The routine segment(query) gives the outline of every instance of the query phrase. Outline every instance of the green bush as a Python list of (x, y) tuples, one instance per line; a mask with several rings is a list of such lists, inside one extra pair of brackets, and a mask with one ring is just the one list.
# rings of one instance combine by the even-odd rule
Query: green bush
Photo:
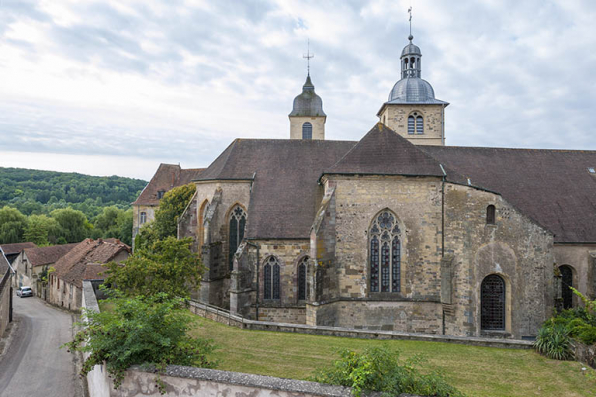
[(539, 331), (538, 335), (534, 344), (536, 350), (541, 353), (552, 359), (561, 360), (569, 360), (573, 358), (574, 354), (571, 345), (570, 331), (565, 324), (556, 323), (552, 318), (544, 324)]
[(591, 345), (596, 343), (596, 327), (590, 325), (586, 325), (582, 327), (577, 327), (577, 332), (576, 337), (582, 342), (588, 345)]
[(384, 396), (393, 396), (405, 393), (441, 397), (460, 397), (464, 395), (446, 382), (441, 374), (435, 372), (424, 374), (417, 369), (421, 362), (420, 356), (402, 362), (399, 358), (399, 352), (389, 350), (385, 348), (372, 348), (360, 353), (346, 349), (339, 351), (340, 359), (335, 361), (332, 367), (318, 370), (311, 379), (316, 382), (351, 387), (356, 397), (360, 396), (362, 392), (367, 392), (371, 391), (382, 392)]
[(132, 365), (153, 364), (159, 371), (155, 380), (163, 394), (163, 384), (158, 375), (163, 372), (166, 366), (171, 364), (212, 368), (217, 364), (208, 357), (215, 347), (210, 340), (189, 337), (187, 333), (196, 319), (189, 311), (182, 307), (182, 299), (170, 299), (164, 294), (158, 294), (151, 297), (124, 298), (120, 297), (110, 298), (107, 303), (113, 305), (113, 310), (100, 312), (85, 310), (84, 315), (88, 324), (80, 324), (86, 327), (77, 333), (73, 341), (63, 345), (72, 350), (91, 353), (84, 362), (80, 374), (85, 375), (93, 369), (95, 365), (105, 363), (108, 373), (113, 377), (116, 389), (120, 386), (126, 370)]

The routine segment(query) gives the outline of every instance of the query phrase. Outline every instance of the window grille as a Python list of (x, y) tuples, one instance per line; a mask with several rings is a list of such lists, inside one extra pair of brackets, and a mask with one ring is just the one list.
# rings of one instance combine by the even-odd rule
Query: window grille
[(369, 262), (370, 270), (370, 292), (400, 292), (401, 254), (400, 231), (396, 218), (390, 211), (385, 210), (378, 215), (373, 222), (369, 232), (370, 246)]
[(232, 210), (230, 214), (229, 229), (229, 269), (233, 271), (233, 259), (239, 245), (243, 240), (246, 222), (246, 213), (243, 208), (238, 205), (236, 205)]
[(481, 328), (484, 330), (505, 330), (505, 281), (499, 276), (494, 274), (488, 276), (482, 281), (481, 288)]
[(312, 138), (312, 132), (313, 128), (311, 123), (309, 122), (307, 122), (303, 124), (302, 129), (302, 139), (309, 140), (313, 139)]

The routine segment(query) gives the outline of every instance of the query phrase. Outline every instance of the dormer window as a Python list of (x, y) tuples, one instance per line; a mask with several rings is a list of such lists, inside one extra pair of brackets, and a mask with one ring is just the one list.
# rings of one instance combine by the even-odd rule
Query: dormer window
[(162, 199), (165, 193), (165, 190), (159, 190), (157, 193), (157, 197), (158, 199)]

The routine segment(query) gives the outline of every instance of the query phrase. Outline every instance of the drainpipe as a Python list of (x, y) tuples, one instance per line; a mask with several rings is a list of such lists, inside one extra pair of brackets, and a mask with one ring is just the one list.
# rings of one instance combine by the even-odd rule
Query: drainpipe
[[(441, 253), (442, 253), (441, 257), (443, 260), (445, 251), (445, 189), (446, 173), (444, 168), (442, 164), (439, 165), (443, 173), (441, 188), (441, 194), (442, 198), (441, 203), (442, 207), (441, 212), (441, 223), (442, 221), (441, 228), (442, 232), (441, 235), (442, 239), (441, 244)], [(445, 311), (443, 307), (442, 314), (442, 333), (444, 336), (446, 332), (445, 329)]]
[(253, 242), (247, 241), (246, 240), (247, 245), (251, 246), (256, 248), (257, 252), (256, 278), (256, 319), (258, 322), (259, 316), (259, 306), (260, 284), (260, 245), (252, 243)]

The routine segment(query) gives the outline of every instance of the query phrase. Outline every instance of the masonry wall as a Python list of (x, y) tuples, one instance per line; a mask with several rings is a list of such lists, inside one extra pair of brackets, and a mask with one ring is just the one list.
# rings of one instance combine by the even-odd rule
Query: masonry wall
[(312, 139), (317, 140), (325, 140), (325, 127), (326, 117), (290, 117), (290, 139), (302, 139), (302, 128), (304, 123), (309, 122), (312, 124)]
[(140, 224), (141, 212), (145, 212), (147, 214), (145, 223), (149, 223), (155, 219), (155, 211), (160, 207), (158, 206), (136, 205), (133, 205), (133, 241), (134, 243), (134, 238), (138, 233), (141, 226), (144, 225)]
[[(553, 235), (518, 211), (499, 195), (460, 185), (446, 184), (445, 191), (445, 252), (453, 255), (452, 297), (454, 305), (449, 305), (445, 318), (447, 334), (475, 336), (484, 335), (521, 338), (535, 335), (542, 322), (550, 316), (553, 305)], [(498, 274), (505, 280), (506, 296), (506, 332), (489, 332), (481, 330), (481, 283), (490, 274)], [(487, 224), (486, 215), (489, 204), (496, 207), (496, 224)]]
[(10, 273), (6, 273), (0, 276), (0, 338), (2, 337), (9, 323), (10, 309), (10, 298), (11, 288), (10, 277), (11, 279)]
[[(416, 104), (418, 105), (399, 105), (386, 105), (380, 115), (380, 121), (414, 144), (419, 145), (444, 145), (444, 139), (442, 139), (444, 131), (444, 105)], [(420, 135), (412, 135), (408, 134), (408, 120), (409, 114), (417, 113), (423, 116), (424, 122), (424, 134)]]
[[(577, 289), (582, 293), (588, 296), (592, 299), (596, 299), (596, 244), (555, 244), (554, 251), (556, 267), (566, 265), (572, 267), (573, 279), (573, 287)], [(573, 305), (577, 307), (580, 303), (578, 297), (573, 295)]]

